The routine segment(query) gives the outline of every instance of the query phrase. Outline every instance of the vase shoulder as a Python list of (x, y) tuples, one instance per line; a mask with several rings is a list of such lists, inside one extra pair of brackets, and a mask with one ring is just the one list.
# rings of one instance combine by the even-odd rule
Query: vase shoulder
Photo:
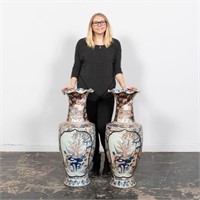
[(135, 122), (129, 123), (123, 123), (116, 121), (114, 121), (107, 124), (108, 129), (109, 128), (123, 128), (121, 129), (128, 128), (137, 129), (142, 127), (142, 125), (134, 121)]
[(72, 130), (77, 129), (80, 131), (84, 131), (92, 128), (93, 130), (94, 128), (94, 124), (88, 121), (84, 121), (83, 123), (72, 123), (68, 121), (66, 121), (64, 122), (59, 125), (59, 129), (60, 133), (64, 133), (63, 132)]

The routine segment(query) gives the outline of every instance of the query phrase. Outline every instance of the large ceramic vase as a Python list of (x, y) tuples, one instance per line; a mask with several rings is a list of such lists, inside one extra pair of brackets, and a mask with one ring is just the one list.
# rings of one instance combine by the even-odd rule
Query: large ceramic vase
[(106, 129), (106, 151), (107, 155), (111, 168), (112, 174), (112, 178), (110, 184), (115, 187), (123, 188), (127, 188), (134, 187), (136, 184), (134, 178), (134, 174), (142, 149), (142, 145), (143, 133), (141, 124), (136, 123), (134, 118), (133, 103), (134, 96), (139, 92), (135, 91), (126, 89), (117, 90), (119, 89), (113, 89), (108, 91), (113, 93), (115, 97), (116, 106), (115, 115), (114, 121), (107, 124)]
[(59, 125), (59, 145), (60, 151), (62, 156), (66, 174), (66, 178), (64, 182), (65, 185), (74, 187), (85, 186), (90, 183), (88, 176), (89, 169), (90, 169), (93, 158), (95, 146), (95, 125), (88, 121), (86, 111), (86, 103), (87, 97), (89, 93), (94, 91), (91, 89), (85, 90), (81, 88), (71, 90), (63, 90), (63, 93), (68, 95), (69, 99), (69, 104), (67, 120)]

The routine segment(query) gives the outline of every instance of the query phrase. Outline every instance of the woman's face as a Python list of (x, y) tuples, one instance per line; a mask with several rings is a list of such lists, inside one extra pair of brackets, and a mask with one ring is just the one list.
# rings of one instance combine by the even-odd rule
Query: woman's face
[(93, 30), (95, 34), (102, 35), (105, 33), (107, 26), (105, 19), (101, 16), (96, 16), (93, 20), (92, 26), (92, 30)]

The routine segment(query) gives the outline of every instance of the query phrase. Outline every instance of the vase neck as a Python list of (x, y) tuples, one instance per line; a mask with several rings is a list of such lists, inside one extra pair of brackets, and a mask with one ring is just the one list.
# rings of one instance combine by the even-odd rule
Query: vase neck
[(133, 99), (135, 95), (135, 93), (129, 94), (123, 92), (121, 93), (115, 94), (116, 104), (116, 109), (115, 118), (114, 120), (121, 123), (132, 123), (136, 120), (134, 120), (133, 103)]
[(82, 123), (88, 120), (87, 118), (86, 107), (86, 103), (87, 97), (89, 93), (87, 92), (83, 93), (73, 92), (68, 94), (69, 100), (69, 106), (67, 120), (68, 121), (72, 123)]

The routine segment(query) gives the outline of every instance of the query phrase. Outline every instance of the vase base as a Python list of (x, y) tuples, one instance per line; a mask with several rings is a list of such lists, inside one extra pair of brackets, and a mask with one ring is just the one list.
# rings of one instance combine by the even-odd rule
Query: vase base
[(129, 179), (125, 178), (121, 179), (112, 178), (110, 182), (111, 185), (118, 188), (128, 188), (135, 187), (136, 185), (136, 183), (133, 178), (127, 178)]
[(86, 178), (80, 177), (82, 178), (78, 177), (75, 178), (71, 177), (66, 177), (65, 182), (64, 180), (64, 184), (67, 186), (74, 187), (80, 187), (88, 185), (90, 182), (89, 178), (87, 176)]

